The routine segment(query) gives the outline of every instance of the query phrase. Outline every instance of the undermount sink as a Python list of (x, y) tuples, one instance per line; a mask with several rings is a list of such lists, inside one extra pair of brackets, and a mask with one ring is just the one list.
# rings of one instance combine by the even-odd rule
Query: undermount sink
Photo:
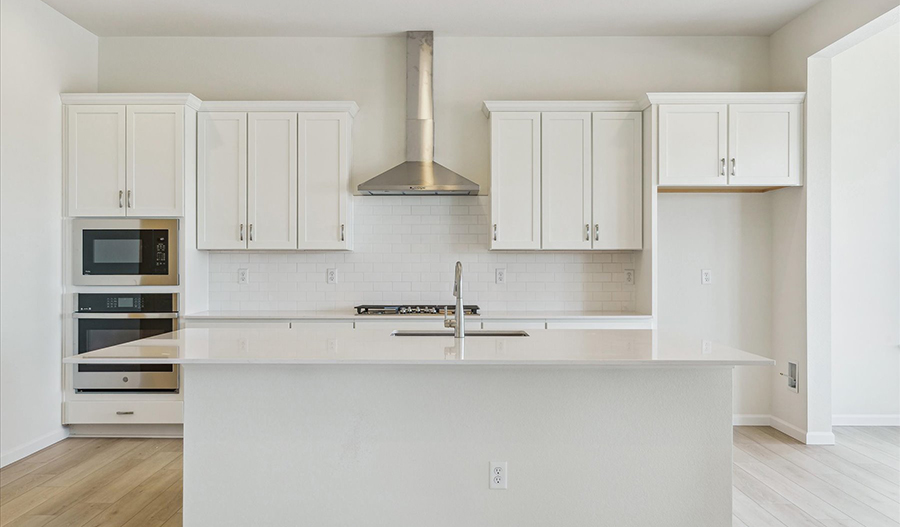
[[(440, 330), (396, 330), (391, 333), (391, 336), (406, 337), (454, 337), (454, 331), (450, 330), (444, 331)], [(529, 337), (528, 333), (524, 331), (505, 331), (483, 330), (471, 330), (465, 332), (465, 337)]]

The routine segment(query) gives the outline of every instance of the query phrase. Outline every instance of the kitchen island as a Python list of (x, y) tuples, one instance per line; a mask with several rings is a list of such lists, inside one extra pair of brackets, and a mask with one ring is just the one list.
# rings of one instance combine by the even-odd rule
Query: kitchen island
[[(259, 525), (496, 526), (507, 525), (722, 526), (731, 524), (732, 367), (771, 366), (772, 360), (711, 342), (645, 330), (538, 330), (525, 337), (398, 337), (387, 331), (310, 327), (298, 329), (188, 329), (65, 359), (69, 363), (170, 363), (184, 366), (184, 525)], [(491, 462), (506, 463), (506, 489), (491, 489)]]

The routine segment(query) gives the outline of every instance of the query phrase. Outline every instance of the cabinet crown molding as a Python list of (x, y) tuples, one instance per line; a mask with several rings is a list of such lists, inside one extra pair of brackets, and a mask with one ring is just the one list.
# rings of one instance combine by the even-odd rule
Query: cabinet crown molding
[(482, 110), (486, 117), (490, 117), (491, 112), (606, 112), (639, 111), (643, 108), (638, 101), (626, 101), (483, 101)]
[(90, 105), (116, 104), (123, 105), (136, 104), (183, 105), (198, 111), (201, 106), (201, 100), (192, 94), (188, 93), (61, 93), (60, 98), (63, 105), (75, 105), (79, 104)]
[(202, 101), (199, 111), (204, 112), (226, 112), (230, 111), (243, 112), (347, 112), (351, 117), (355, 117), (359, 110), (358, 104), (354, 101)]
[(769, 103), (778, 104), (782, 103), (793, 104), (805, 102), (806, 92), (655, 92), (647, 94), (639, 103), (639, 108), (643, 109), (653, 104), (758, 104)]

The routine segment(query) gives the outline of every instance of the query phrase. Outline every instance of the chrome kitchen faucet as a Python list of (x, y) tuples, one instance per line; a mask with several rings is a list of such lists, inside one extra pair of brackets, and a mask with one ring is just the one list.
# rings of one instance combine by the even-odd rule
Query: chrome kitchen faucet
[(456, 298), (455, 319), (450, 319), (447, 315), (447, 311), (446, 306), (444, 312), (444, 327), (449, 328), (454, 328), (454, 338), (465, 338), (465, 325), (464, 306), (462, 296), (462, 263), (458, 261), (455, 267), (455, 277), (453, 290), (453, 294)]

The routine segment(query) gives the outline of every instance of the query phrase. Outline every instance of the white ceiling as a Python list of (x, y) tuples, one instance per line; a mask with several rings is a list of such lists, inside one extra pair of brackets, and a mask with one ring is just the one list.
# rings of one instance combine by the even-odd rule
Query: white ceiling
[(365, 36), (398, 34), (407, 30), (432, 29), (440, 36), (706, 36), (769, 35), (820, 0), (43, 0), (48, 4), (98, 36)]

